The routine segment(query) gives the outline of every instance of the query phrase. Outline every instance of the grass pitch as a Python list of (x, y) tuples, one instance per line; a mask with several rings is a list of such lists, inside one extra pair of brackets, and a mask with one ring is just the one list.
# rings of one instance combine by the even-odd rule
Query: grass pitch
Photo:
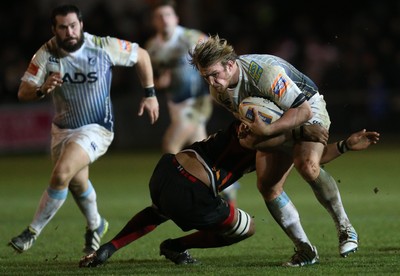
[[(51, 164), (48, 156), (14, 156), (0, 157), (0, 275), (176, 275), (181, 274), (204, 275), (284, 275), (288, 274), (305, 275), (399, 275), (400, 247), (400, 187), (399, 182), (400, 148), (381, 143), (364, 152), (351, 152), (325, 166), (338, 182), (345, 208), (360, 237), (360, 250), (344, 259), (339, 256), (336, 232), (332, 219), (318, 203), (308, 185), (293, 171), (286, 185), (286, 191), (299, 210), (303, 226), (313, 244), (317, 246), (321, 262), (314, 266), (299, 268), (280, 268), (281, 262), (288, 260), (293, 253), (293, 245), (269, 214), (256, 188), (254, 173), (242, 178), (238, 199), (238, 206), (254, 216), (257, 230), (255, 235), (249, 239), (229, 247), (213, 249), (193, 249), (189, 251), (203, 264), (195, 266), (177, 266), (159, 255), (159, 243), (169, 237), (178, 237), (184, 233), (171, 222), (165, 223), (149, 234), (117, 252), (102, 268), (79, 268), (78, 263), (82, 253), (85, 222), (71, 195), (30, 250), (22, 254), (15, 253), (7, 244), (10, 238), (20, 233), (31, 221), (40, 197), (47, 184), (51, 169)], [(103, 241), (111, 239), (134, 214), (150, 204), (150, 199), (147, 186), (148, 180), (159, 157), (159, 153), (124, 153), (110, 152), (91, 166), (90, 177), (96, 189), (100, 213), (110, 221), (110, 229)]]

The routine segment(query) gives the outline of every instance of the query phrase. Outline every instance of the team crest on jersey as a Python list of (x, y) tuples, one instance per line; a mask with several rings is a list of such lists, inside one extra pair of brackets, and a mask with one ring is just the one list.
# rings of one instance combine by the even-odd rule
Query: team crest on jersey
[(253, 79), (256, 83), (256, 85), (259, 81), (263, 72), (263, 71), (262, 67), (255, 62), (253, 61), (251, 61), (249, 65), (249, 74)]
[(92, 56), (94, 57), (88, 57), (88, 64), (92, 66), (96, 65), (97, 61), (96, 57)]
[(121, 50), (126, 51), (130, 51), (131, 49), (131, 43), (125, 40), (118, 39), (119, 45)]
[(278, 75), (275, 79), (273, 83), (271, 88), (272, 88), (273, 93), (279, 97), (281, 97), (285, 92), (287, 88), (287, 80), (281, 75), (283, 74), (278, 74)]

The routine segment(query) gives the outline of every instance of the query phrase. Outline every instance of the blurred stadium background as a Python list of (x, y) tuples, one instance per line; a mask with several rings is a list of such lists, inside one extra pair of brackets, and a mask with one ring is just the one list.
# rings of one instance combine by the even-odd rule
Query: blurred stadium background
[[(343, 136), (350, 132), (364, 128), (380, 131), (382, 135), (382, 142), (396, 141), (400, 134), (400, 80), (400, 1), (380, 1), (364, 0), (361, 5), (346, 1), (302, 1), (294, 2), (259, 0), (240, 1), (222, 0), (177, 0), (181, 25), (200, 29), (209, 34), (218, 34), (232, 43), (238, 54), (253, 53), (268, 53), (277, 55), (289, 61), (312, 78), (316, 82), (327, 101), (332, 121), (331, 134)], [(0, 47), (0, 154), (9, 154), (29, 152), (44, 152), (48, 150), (49, 130), (51, 120), (52, 106), (50, 101), (35, 103), (18, 103), (16, 96), (20, 80), (34, 52), (52, 36), (49, 17), (53, 7), (66, 1), (50, 0), (20, 0), (5, 3), (0, 11), (2, 40)], [(163, 94), (159, 93), (161, 108), (161, 117), (156, 125), (150, 127), (148, 118), (137, 117), (137, 109), (142, 92), (132, 68), (115, 68), (112, 92), (116, 119), (116, 134), (111, 150), (159, 149), (162, 135), (168, 122), (168, 116)], [(151, 34), (149, 7), (150, 0), (89, 0), (83, 1), (71, 0), (70, 3), (77, 4), (83, 12), (85, 30), (97, 35), (118, 37), (143, 44)], [(210, 132), (222, 127), (231, 119), (231, 115), (216, 105), (209, 126)]]

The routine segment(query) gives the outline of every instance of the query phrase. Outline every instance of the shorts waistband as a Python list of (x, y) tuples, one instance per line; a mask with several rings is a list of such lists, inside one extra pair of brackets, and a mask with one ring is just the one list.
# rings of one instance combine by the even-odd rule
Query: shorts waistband
[(179, 173), (193, 183), (198, 183), (203, 185), (205, 184), (198, 179), (185, 170), (182, 166), (183, 165), (180, 165), (175, 156), (172, 158), (172, 162), (176, 168)]

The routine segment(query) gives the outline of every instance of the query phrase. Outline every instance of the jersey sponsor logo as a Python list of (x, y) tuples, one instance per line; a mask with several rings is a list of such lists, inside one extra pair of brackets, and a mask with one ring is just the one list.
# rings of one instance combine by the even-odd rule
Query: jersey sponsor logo
[(50, 56), (48, 60), (47, 66), (46, 66), (49, 73), (50, 74), (54, 73), (55, 72), (59, 72), (60, 70), (60, 63), (59, 59), (53, 56)]
[(131, 43), (125, 40), (118, 39), (118, 42), (121, 50), (124, 51), (130, 51), (131, 49)]
[(37, 65), (32, 62), (31, 61), (28, 67), (27, 72), (35, 76), (37, 75), (39, 68)]
[[(258, 114), (262, 121), (266, 123), (267, 124), (271, 124), (273, 118), (272, 116), (267, 114), (260, 111), (258, 111)], [(245, 118), (249, 119), (250, 121), (254, 121), (254, 113), (253, 109), (248, 108), (245, 114)], [(274, 112), (273, 109), (272, 111)]]
[(70, 83), (79, 84), (87, 82), (90, 83), (96, 82), (98, 79), (97, 72), (90, 72), (85, 75), (84, 73), (76, 72), (73, 74), (65, 73), (65, 75), (63, 77), (63, 82)]
[(255, 82), (257, 85), (259, 81), (263, 72), (263, 71), (262, 67), (255, 62), (253, 61), (251, 61), (249, 65), (249, 74)]
[(281, 97), (285, 92), (287, 88), (287, 80), (281, 75), (283, 74), (278, 74), (278, 75), (275, 79), (271, 87), (274, 94), (275, 94), (279, 97)]
[(50, 63), (54, 63), (59, 64), (59, 59), (53, 56), (50, 56), (48, 60)]

